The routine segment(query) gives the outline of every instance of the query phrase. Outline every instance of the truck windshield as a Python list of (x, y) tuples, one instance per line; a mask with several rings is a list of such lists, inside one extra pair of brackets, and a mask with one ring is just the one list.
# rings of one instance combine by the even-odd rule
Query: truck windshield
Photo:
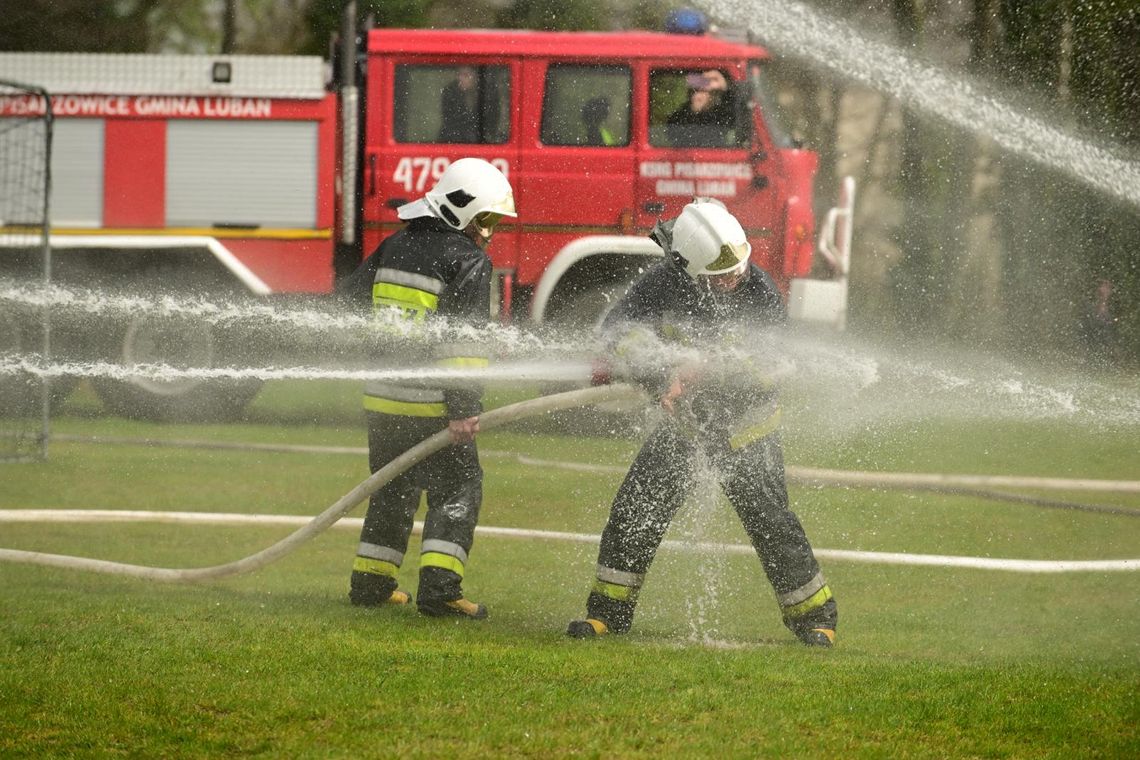
[(781, 111), (774, 93), (774, 89), (768, 80), (761, 64), (756, 61), (751, 61), (749, 65), (749, 83), (752, 93), (752, 99), (759, 111), (761, 120), (767, 127), (771, 139), (774, 145), (779, 148), (788, 148), (797, 147), (796, 142), (784, 122)]

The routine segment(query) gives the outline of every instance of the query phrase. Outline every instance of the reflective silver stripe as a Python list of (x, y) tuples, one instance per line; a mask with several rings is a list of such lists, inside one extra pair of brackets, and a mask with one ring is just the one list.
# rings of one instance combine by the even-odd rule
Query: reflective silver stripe
[(377, 270), (374, 282), (378, 283), (382, 282), (395, 284), (410, 287), (437, 295), (446, 287), (444, 282), (425, 275), (406, 272), (389, 268), (381, 268)]
[(789, 607), (800, 603), (806, 600), (816, 593), (826, 585), (826, 580), (821, 570), (810, 581), (797, 589), (786, 593), (777, 595), (778, 602), (781, 607)]
[(459, 559), (462, 563), (466, 564), (467, 560), (467, 553), (462, 547), (455, 543), (436, 539), (423, 540), (421, 546), (421, 553), (426, 553), (430, 552), (448, 555)]
[(634, 588), (640, 588), (643, 584), (645, 575), (608, 568), (598, 564), (596, 572), (596, 576), (598, 580), (609, 583)]
[(444, 399), (443, 391), (439, 389), (421, 388), (397, 385), (380, 381), (373, 381), (366, 384), (365, 394), (371, 396), (397, 401), (416, 403), (442, 403)]
[(366, 542), (360, 541), (357, 551), (357, 556), (389, 562), (398, 566), (402, 564), (404, 554), (391, 548)]

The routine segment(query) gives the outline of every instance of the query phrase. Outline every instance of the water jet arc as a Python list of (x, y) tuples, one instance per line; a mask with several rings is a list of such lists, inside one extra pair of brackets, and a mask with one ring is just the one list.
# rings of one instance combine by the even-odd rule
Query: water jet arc
[[(34, 564), (126, 576), (147, 580), (174, 583), (189, 583), (216, 579), (253, 572), (285, 556), (326, 530), (370, 495), (410, 467), (451, 443), (448, 431), (443, 430), (410, 449), (363, 481), (308, 523), (280, 541), (252, 555), (224, 564), (199, 568), (159, 568), (78, 557), (8, 549), (0, 549), (0, 561)], [(480, 427), (484, 431), (512, 422), (546, 413), (599, 403), (638, 398), (642, 395), (635, 387), (623, 384), (580, 389), (536, 398), (487, 411), (480, 416)]]

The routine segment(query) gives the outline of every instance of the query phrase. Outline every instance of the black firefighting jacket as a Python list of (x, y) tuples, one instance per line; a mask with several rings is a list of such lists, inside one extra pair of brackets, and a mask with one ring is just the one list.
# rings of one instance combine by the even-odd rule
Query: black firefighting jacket
[[(380, 318), (397, 314), (414, 326), (439, 326), (446, 317), (444, 330), (411, 330), (388, 346), (401, 355), (387, 354), (385, 364), (390, 366), (393, 359), (408, 366), (428, 361), (440, 366), (462, 368), (487, 366), (487, 353), (471, 340), (472, 330), (488, 324), (492, 265), (488, 256), (465, 234), (430, 216), (411, 220), (406, 227), (389, 237), (338, 287), (339, 294), (356, 310), (372, 309)], [(439, 387), (409, 382), (372, 381), (366, 385), (364, 404), (369, 411), (412, 416), (462, 419), (480, 414), (482, 389), (477, 382), (451, 383)]]
[(686, 364), (686, 350), (700, 365), (700, 382), (691, 392), (689, 409), (703, 425), (729, 433), (744, 430), (741, 423), (760, 414), (771, 416), (776, 396), (772, 372), (778, 364), (777, 357), (770, 356), (763, 336), (786, 321), (786, 307), (771, 277), (750, 262), (747, 278), (729, 293), (715, 293), (693, 279), (669, 256), (671, 225), (667, 223), (654, 230), (653, 238), (667, 251), (666, 259), (647, 270), (608, 314), (601, 328), (625, 373), (656, 398), (666, 390), (679, 364)]

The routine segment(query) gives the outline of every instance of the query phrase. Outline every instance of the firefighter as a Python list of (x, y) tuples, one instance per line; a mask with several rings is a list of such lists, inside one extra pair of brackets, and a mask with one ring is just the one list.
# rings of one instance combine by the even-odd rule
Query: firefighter
[[(750, 248), (740, 224), (718, 201), (699, 199), (687, 205), (674, 221), (659, 222), (650, 235), (667, 254), (665, 260), (644, 273), (604, 320), (603, 329), (613, 342), (613, 355), (627, 367), (613, 369), (639, 383), (657, 399), (666, 413), (640, 450), (617, 493), (600, 542), (596, 579), (587, 599), (587, 618), (570, 622), (566, 634), (577, 639), (624, 633), (631, 627), (638, 594), (669, 523), (694, 486), (697, 461), (700, 456), (714, 467), (720, 485), (742, 522), (776, 596), (784, 624), (807, 646), (831, 647), (834, 643), (838, 608), (800, 522), (789, 506), (778, 426), (779, 414), (771, 369), (757, 366), (757, 360), (739, 346), (786, 319), (784, 304), (770, 277), (749, 260)], [(661, 358), (671, 350), (685, 359), (663, 368)], [(724, 361), (706, 359), (708, 350), (722, 352)], [(707, 349), (694, 355), (692, 347)]]
[[(482, 500), (482, 472), (475, 443), (481, 409), (481, 387), (473, 385), (439, 387), (374, 381), (365, 387), (370, 469), (373, 473), (410, 448), (441, 430), (448, 430), (453, 443), (402, 474), (371, 496), (351, 574), (350, 601), (356, 605), (409, 604), (413, 598), (396, 584), (422, 492), (427, 492), (427, 509), (422, 538), (416, 603), (421, 614), (483, 619), (487, 609), (464, 598), (461, 587)], [(464, 335), (464, 327), (486, 325), (490, 312), (491, 261), (485, 252), (497, 223), (504, 217), (516, 217), (511, 185), (500, 171), (482, 159), (464, 158), (451, 164), (424, 198), (398, 208), (398, 216), (409, 223), (382, 243), (341, 286), (341, 293), (360, 309), (372, 308), (378, 322), (395, 317), (400, 325), (426, 332), (433, 324), (451, 331), (444, 335)], [(433, 363), (454, 367), (487, 366), (486, 351), (447, 337), (415, 344), (431, 346)], [(400, 354), (407, 360), (408, 348), (401, 347)]]

